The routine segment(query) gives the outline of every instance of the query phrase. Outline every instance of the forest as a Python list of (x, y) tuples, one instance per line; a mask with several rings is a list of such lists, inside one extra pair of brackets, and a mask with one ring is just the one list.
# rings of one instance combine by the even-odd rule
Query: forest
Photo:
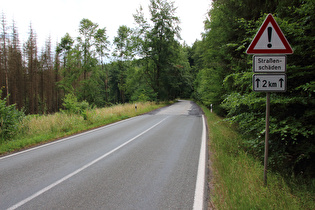
[[(268, 13), (272, 13), (295, 53), (287, 56), (287, 91), (283, 93), (271, 93), (270, 143), (270, 157), (269, 162), (272, 169), (290, 176), (302, 176), (314, 178), (315, 174), (315, 121), (315, 63), (315, 24), (315, 2), (311, 0), (213, 0), (204, 24), (204, 30), (201, 40), (197, 40), (192, 46), (180, 43), (180, 20), (176, 15), (176, 8), (173, 2), (165, 0), (150, 0), (150, 17), (146, 17), (141, 6), (133, 15), (136, 25), (133, 29), (124, 25), (120, 26), (114, 39), (111, 44), (106, 34), (106, 28), (100, 28), (98, 24), (85, 18), (79, 22), (79, 37), (73, 37), (67, 32), (53, 50), (51, 40), (48, 38), (43, 49), (38, 49), (35, 29), (30, 24), (28, 41), (20, 44), (18, 29), (14, 21), (10, 25), (3, 12), (1, 20), (0, 42), (0, 115), (0, 133), (5, 127), (3, 110), (17, 111), (27, 114), (46, 114), (58, 112), (63, 106), (64, 99), (71, 98), (92, 107), (103, 107), (115, 104), (139, 101), (165, 101), (180, 98), (189, 98), (202, 103), (208, 107), (212, 104), (216, 113), (225, 117), (229, 121), (238, 125), (239, 130), (250, 139), (242, 142), (245, 150), (263, 160), (265, 121), (265, 94), (252, 91), (252, 56), (246, 54), (246, 50)], [(106, 62), (109, 56), (113, 58), (111, 62)]]

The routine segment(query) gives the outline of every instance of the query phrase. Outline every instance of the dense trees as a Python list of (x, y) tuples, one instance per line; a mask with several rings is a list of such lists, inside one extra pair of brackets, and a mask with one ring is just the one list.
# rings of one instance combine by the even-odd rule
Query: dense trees
[(109, 41), (106, 32), (106, 28), (102, 28), (97, 24), (88, 19), (81, 19), (78, 30), (78, 37), (73, 37), (67, 33), (62, 37), (55, 50), (51, 48), (51, 42), (49, 38), (43, 49), (39, 50), (35, 31), (30, 24), (29, 31), (29, 39), (24, 43), (20, 45), (17, 29), (14, 24), (9, 27), (3, 13), (1, 24), (0, 84), (2, 89), (2, 98), (7, 97), (7, 104), (16, 104), (18, 108), (30, 114), (55, 112), (62, 108), (62, 99), (68, 94), (72, 94), (80, 101), (86, 101), (91, 105), (102, 106), (114, 103), (127, 102), (131, 100), (169, 100), (181, 95), (189, 97), (192, 90), (192, 81), (190, 75), (190, 69), (184, 47), (179, 44), (180, 35), (179, 20), (175, 13), (174, 3), (162, 0), (150, 0), (150, 15), (148, 19), (141, 13), (134, 15), (137, 28), (130, 28), (126, 26), (120, 26), (113, 41), (112, 63), (105, 62), (110, 54)]
[(254, 93), (251, 88), (252, 82), (252, 57), (244, 53), (268, 13), (272, 13), (294, 50), (294, 54), (288, 56), (287, 74), (288, 78), (288, 89), (286, 93), (273, 93), (271, 97), (270, 164), (274, 169), (280, 169), (284, 172), (309, 175), (314, 176), (315, 140), (314, 85), (315, 78), (314, 53), (314, 17), (313, 12), (315, 8), (314, 1), (264, 1), (257, 1), (253, 4), (246, 0), (233, 1), (225, 0), (217, 0), (212, 3), (212, 8), (209, 12), (209, 18), (205, 23), (205, 32), (202, 40), (195, 43), (193, 47), (193, 60), (198, 69), (195, 91), (195, 97), (207, 105), (214, 104), (220, 114), (227, 114), (230, 120), (237, 123), (244, 133), (251, 137), (250, 142), (244, 142), (244, 146), (250, 151), (263, 157), (263, 149), (265, 110), (265, 93)]
[(138, 25), (137, 32), (137, 39), (140, 50), (139, 56), (141, 56), (146, 65), (143, 69), (143, 74), (151, 88), (156, 94), (157, 99), (160, 100), (175, 98), (180, 93), (180, 83), (184, 81), (181, 72), (187, 71), (187, 68), (183, 70), (184, 66), (180, 65), (181, 59), (187, 60), (187, 58), (180, 57), (180, 44), (176, 38), (180, 38), (179, 18), (175, 16), (175, 10), (174, 3), (166, 1), (158, 0), (154, 1), (152, 0), (149, 8), (151, 17), (149, 22), (143, 15), (141, 8), (138, 10), (138, 14), (134, 15), (136, 21)]
[[(252, 58), (245, 51), (268, 13), (272, 13), (294, 50), (294, 54), (287, 57), (288, 92), (284, 93), (276, 93), (271, 95), (270, 163), (272, 167), (289, 173), (314, 175), (315, 128), (314, 97), (315, 89), (314, 52), (315, 22), (313, 12), (315, 8), (314, 0), (284, 0), (280, 1), (262, 0), (254, 1), (248, 0), (214, 0), (205, 24), (205, 29), (202, 40), (196, 41), (192, 47), (180, 44), (180, 27), (174, 3), (166, 0), (150, 0), (149, 17), (145, 17), (141, 6), (134, 15), (136, 28), (120, 26), (114, 39), (111, 51), (106, 29), (88, 19), (81, 19), (78, 37), (72, 37), (68, 32), (52, 50), (50, 38), (42, 50), (38, 52), (36, 33), (30, 25), (28, 40), (22, 45), (19, 41), (18, 31), (14, 21), (10, 28), (3, 13), (1, 21), (0, 52), (0, 79), (1, 97), (7, 105), (16, 104), (16, 108), (23, 110), (28, 114), (57, 112), (61, 109), (63, 99), (101, 107), (116, 103), (132, 101), (156, 101), (173, 99), (177, 97), (193, 98), (209, 106), (213, 104), (216, 112), (228, 116), (229, 120), (238, 124), (243, 133), (250, 136), (250, 140), (244, 143), (244, 147), (250, 152), (263, 157), (263, 143), (265, 112), (265, 94), (253, 92), (251, 87), (252, 71)], [(108, 62), (110, 55), (112, 60)]]
[(126, 81), (127, 73), (126, 71), (128, 67), (128, 60), (133, 57), (132, 48), (132, 30), (126, 26), (120, 26), (117, 32), (117, 37), (114, 38), (115, 49), (114, 50), (113, 56), (117, 58), (118, 70), (118, 83), (119, 93), (120, 91), (119, 97), (123, 103), (124, 103), (126, 99), (125, 94), (127, 88), (126, 85)]

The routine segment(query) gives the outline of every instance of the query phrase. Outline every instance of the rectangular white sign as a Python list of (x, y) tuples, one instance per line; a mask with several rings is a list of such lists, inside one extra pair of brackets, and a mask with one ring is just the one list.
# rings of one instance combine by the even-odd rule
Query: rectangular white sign
[(284, 55), (257, 55), (253, 56), (253, 72), (258, 73), (282, 73), (286, 72), (286, 56)]
[(287, 88), (287, 83), (286, 85), (287, 80), (286, 78), (286, 74), (254, 74), (253, 77), (253, 90), (256, 92), (285, 92)]

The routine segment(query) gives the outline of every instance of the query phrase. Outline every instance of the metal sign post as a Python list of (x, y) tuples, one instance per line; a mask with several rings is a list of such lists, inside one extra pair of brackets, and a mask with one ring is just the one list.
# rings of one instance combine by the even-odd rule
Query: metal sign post
[(270, 92), (286, 92), (287, 87), (286, 78), (286, 74), (274, 74), (277, 73), (286, 73), (286, 56), (283, 54), (292, 54), (293, 50), (283, 34), (280, 28), (270, 13), (266, 18), (253, 40), (249, 46), (246, 52), (248, 54), (256, 54), (253, 58), (253, 72), (263, 74), (253, 74), (253, 91), (258, 92), (266, 92), (266, 116), (265, 139), (264, 173), (264, 184), (267, 185), (268, 154), (269, 144), (269, 134), (270, 102)]
[(270, 109), (270, 92), (267, 92), (266, 95), (266, 118), (265, 135), (265, 146), (264, 163), (264, 184), (267, 185), (267, 176), (268, 162), (268, 158), (269, 140), (269, 127)]

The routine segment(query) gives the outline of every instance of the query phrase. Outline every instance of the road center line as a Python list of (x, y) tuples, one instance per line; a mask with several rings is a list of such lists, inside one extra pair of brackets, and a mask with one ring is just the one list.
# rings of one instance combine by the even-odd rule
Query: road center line
[(146, 130), (134, 137), (130, 139), (126, 142), (117, 147), (100, 157), (83, 166), (75, 171), (60, 179), (48, 186), (37, 192), (25, 199), (7, 209), (8, 210), (13, 210), (18, 208), (35, 198), (49, 190), (61, 183), (65, 181), (84, 170), (89, 167), (93, 165), (121, 148), (125, 146), (136, 139), (149, 131), (155, 127), (160, 124), (168, 118), (169, 117), (167, 117), (162, 120)]
[(56, 144), (73, 139), (74, 138), (85, 135), (91, 133), (95, 131), (97, 131), (110, 127), (114, 126), (133, 119), (137, 117), (132, 117), (134, 118), (130, 118), (120, 121), (119, 121), (115, 123), (107, 125), (97, 128), (87, 131), (81, 132), (83, 133), (76, 134), (68, 137), (62, 138), (59, 140), (54, 141), (49, 143), (46, 143), (42, 145), (32, 148), (18, 152), (8, 155), (1, 157), (0, 156), (0, 160), (9, 158), (15, 156), (32, 151), (45, 147)]
[(202, 115), (203, 127), (200, 152), (199, 160), (197, 177), (196, 182), (196, 187), (195, 191), (194, 200), (193, 210), (201, 210), (203, 209), (204, 201), (205, 177), (206, 157), (206, 128), (204, 115)]

